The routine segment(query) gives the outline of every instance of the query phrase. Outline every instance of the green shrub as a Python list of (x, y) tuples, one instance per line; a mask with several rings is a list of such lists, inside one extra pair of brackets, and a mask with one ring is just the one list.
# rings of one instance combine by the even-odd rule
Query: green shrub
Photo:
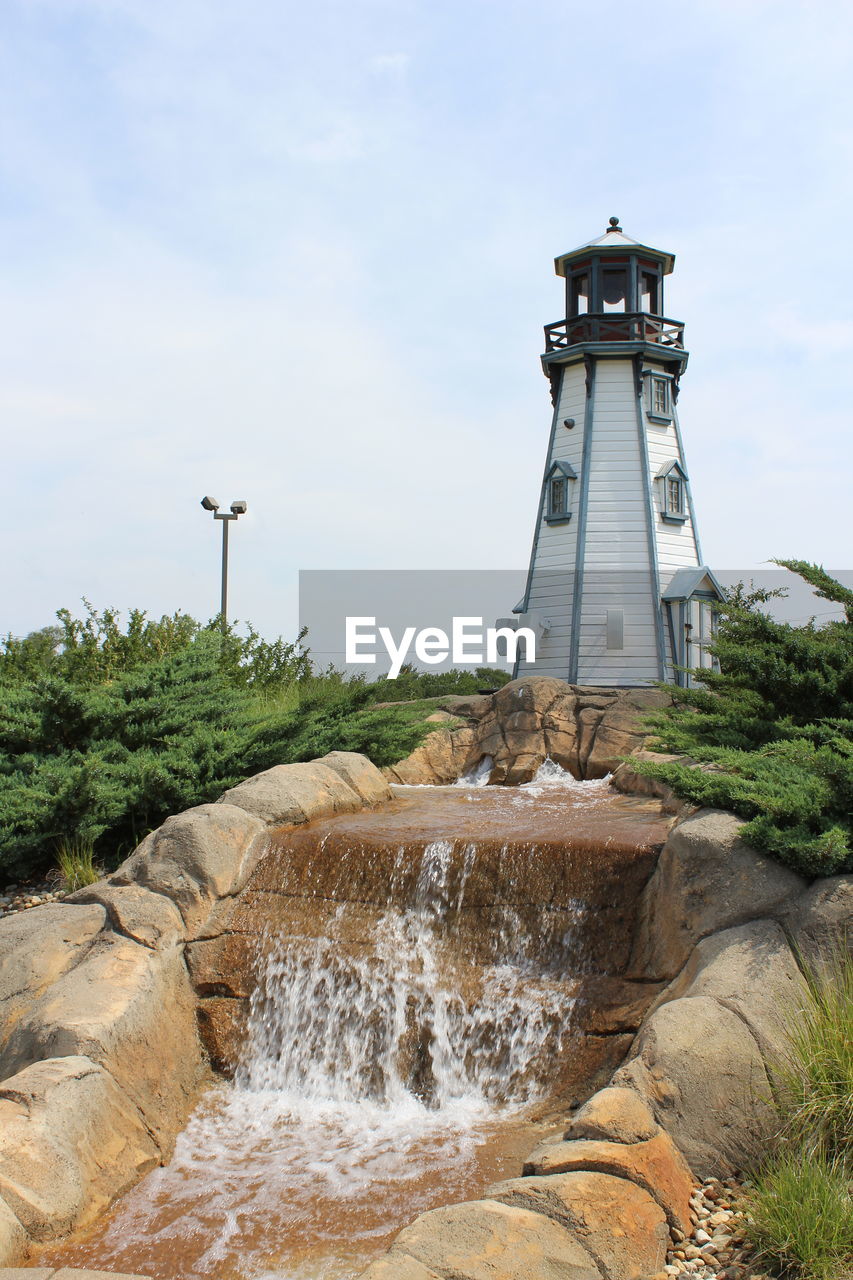
[(779, 562), (811, 583), (820, 597), (842, 604), (846, 617), (819, 627), (813, 621), (800, 627), (770, 619), (759, 607), (769, 594), (736, 589), (721, 607), (714, 651), (721, 669), (700, 673), (705, 688), (682, 689), (668, 686), (676, 704), (647, 719), (659, 748), (689, 757), (708, 767), (700, 770), (687, 764), (638, 762), (638, 771), (664, 781), (691, 803), (729, 809), (747, 820), (742, 838), (800, 872), (813, 877), (853, 869), (853, 593), (815, 566), (798, 561)]

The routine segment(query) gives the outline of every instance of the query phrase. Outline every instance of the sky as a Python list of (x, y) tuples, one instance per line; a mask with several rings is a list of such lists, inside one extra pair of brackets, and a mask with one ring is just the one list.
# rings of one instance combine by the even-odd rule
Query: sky
[(570, 0), (312, 0), (0, 0), (0, 406), (4, 465), (1, 635), (50, 624), (57, 608), (93, 604), (210, 617), (219, 607), (219, 529), (198, 504), (203, 494), (249, 502), (231, 537), (230, 613), (269, 636), (294, 633), (299, 569), (518, 569), (528, 559), (552, 410), (540, 363), (543, 324), (563, 318), (563, 296), (552, 258), (601, 233), (614, 214), (631, 237), (676, 253), (665, 311), (684, 322), (690, 358), (678, 403), (705, 560), (714, 567), (756, 569), (781, 556), (850, 568), (853, 369), (853, 6), (833, 0), (696, 0), (684, 6), (591, 5)]

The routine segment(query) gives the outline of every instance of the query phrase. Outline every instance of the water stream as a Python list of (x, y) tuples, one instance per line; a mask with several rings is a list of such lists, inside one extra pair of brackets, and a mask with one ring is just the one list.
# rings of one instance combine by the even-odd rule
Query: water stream
[[(250, 1001), (247, 1034), (234, 1080), (207, 1092), (178, 1140), (171, 1163), (148, 1176), (92, 1230), (45, 1252), (38, 1262), (217, 1280), (341, 1280), (354, 1276), (422, 1209), (477, 1196), (490, 1181), (519, 1173), (560, 1062), (571, 1054), (573, 1015), (593, 880), (611, 848), (645, 853), (663, 834), (661, 819), (646, 806), (614, 796), (605, 782), (579, 783), (547, 764), (526, 788), (486, 788), (487, 768), (453, 788), (404, 788), (388, 814), (351, 815), (282, 835), (281, 869), (266, 874), (279, 896), (258, 941), (258, 982)], [(368, 890), (355, 878), (355, 864), (374, 867)]]

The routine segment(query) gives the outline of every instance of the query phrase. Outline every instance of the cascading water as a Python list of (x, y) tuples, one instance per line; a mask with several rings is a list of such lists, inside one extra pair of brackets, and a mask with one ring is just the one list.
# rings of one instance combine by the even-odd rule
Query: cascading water
[(249, 1006), (247, 1033), (232, 1085), (220, 1085), (207, 1095), (178, 1140), (173, 1160), (131, 1192), (90, 1239), (56, 1252), (59, 1261), (162, 1276), (269, 1277), (333, 1280), (354, 1276), (403, 1224), (425, 1208), (475, 1196), (493, 1179), (514, 1174), (532, 1142), (530, 1106), (553, 1086), (555, 1066), (571, 1054), (572, 1016), (597, 865), (632, 812), (601, 783), (577, 783), (548, 761), (527, 788), (485, 788), (486, 765), (462, 788), (409, 788), (389, 815), (361, 813), (282, 835), (279, 852), (266, 863), (247, 913), (251, 917), (266, 893), (268, 918), (259, 924), (258, 978)]

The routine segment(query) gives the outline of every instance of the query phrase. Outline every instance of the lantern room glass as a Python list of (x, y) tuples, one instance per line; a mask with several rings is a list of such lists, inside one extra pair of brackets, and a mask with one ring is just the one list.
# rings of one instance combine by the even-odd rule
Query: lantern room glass
[(624, 312), (627, 308), (628, 276), (627, 270), (623, 267), (604, 267), (601, 274), (602, 312)]

